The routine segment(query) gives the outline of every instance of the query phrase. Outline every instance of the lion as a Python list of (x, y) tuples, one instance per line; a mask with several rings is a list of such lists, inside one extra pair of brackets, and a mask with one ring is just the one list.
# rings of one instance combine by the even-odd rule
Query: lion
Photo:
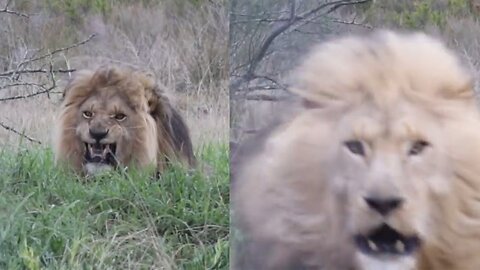
[(172, 105), (164, 90), (156, 83), (152, 75), (136, 70), (113, 66), (103, 66), (95, 70), (86, 70), (78, 71), (66, 87), (63, 94), (63, 100), (57, 123), (57, 131), (54, 138), (55, 145), (54, 150), (56, 163), (66, 163), (78, 172), (88, 175), (93, 175), (103, 171), (119, 167), (133, 167), (140, 168), (155, 167), (159, 173), (173, 162), (178, 162), (190, 167), (196, 164), (188, 128), (180, 114)]
[(441, 41), (421, 33), (400, 33), (383, 30), (362, 37), (346, 36), (322, 43), (309, 53), (293, 74), (294, 81), (291, 91), (297, 98), (293, 105), (299, 109), (268, 132), (250, 142), (243, 152), (232, 179), (233, 227), (239, 230), (234, 246), (233, 260), (236, 269), (249, 269), (406, 270), (467, 270), (480, 269), (480, 148), (480, 116), (474, 96), (472, 76), (457, 57)]

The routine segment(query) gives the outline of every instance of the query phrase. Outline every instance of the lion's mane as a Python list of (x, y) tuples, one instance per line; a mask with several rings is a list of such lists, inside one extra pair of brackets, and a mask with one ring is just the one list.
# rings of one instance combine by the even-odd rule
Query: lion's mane
[(162, 171), (170, 162), (177, 161), (187, 165), (195, 165), (195, 160), (188, 129), (182, 117), (172, 105), (165, 92), (155, 81), (152, 75), (132, 69), (112, 66), (105, 66), (95, 70), (85, 70), (77, 71), (65, 89), (54, 136), (54, 149), (56, 162), (66, 163), (78, 171), (84, 170), (83, 165), (84, 160), (85, 148), (77, 133), (79, 109), (83, 102), (93, 96), (101, 97), (100, 92), (108, 88), (116, 91), (114, 95), (120, 98), (133, 110), (137, 120), (133, 126), (123, 127), (128, 133), (129, 139), (119, 146), (121, 155), (117, 157), (123, 166), (133, 165), (141, 167), (151, 164), (156, 165), (158, 171)]
[[(342, 134), (336, 134), (333, 127), (343, 120), (343, 114), (362, 106), (382, 111), (401, 106), (406, 101), (420, 111), (428, 113), (442, 129), (438, 136), (451, 173), (442, 177), (449, 178), (448, 184), (433, 184), (441, 195), (428, 197), (429, 206), (425, 229), (421, 233), (429, 238), (422, 243), (415, 269), (442, 270), (480, 269), (480, 165), (480, 117), (474, 95), (471, 75), (454, 55), (440, 42), (421, 33), (400, 34), (387, 31), (382, 31), (363, 37), (348, 36), (324, 43), (313, 49), (293, 75), (295, 82), (291, 90), (298, 98), (299, 112), (286, 119), (259, 140), (253, 139), (239, 159), (233, 180), (233, 225), (241, 230), (241, 237), (234, 250), (235, 263), (238, 269), (296, 269), (301, 266), (310, 269), (357, 269), (349, 239), (345, 234), (345, 215), (346, 199), (333, 194), (332, 187), (337, 188), (342, 183), (330, 183), (328, 172), (337, 165), (328, 161), (330, 143)], [(417, 201), (417, 207), (422, 207), (424, 201)]]

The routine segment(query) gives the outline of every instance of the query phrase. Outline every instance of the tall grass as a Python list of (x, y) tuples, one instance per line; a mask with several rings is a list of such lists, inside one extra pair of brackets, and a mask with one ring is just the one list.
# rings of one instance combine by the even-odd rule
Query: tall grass
[[(194, 144), (198, 145), (207, 140), (227, 140), (229, 105), (227, 90), (228, 81), (227, 68), (227, 46), (228, 32), (227, 7), (224, 1), (193, 0), (189, 1), (161, 0), (130, 1), (94, 0), (77, 0), (73, 1), (55, 0), (25, 1), (27, 0), (11, 1), (9, 8), (29, 14), (29, 19), (0, 13), (0, 31), (4, 33), (0, 43), (0, 70), (15, 70), (22, 61), (80, 41), (92, 34), (97, 34), (91, 41), (84, 45), (32, 64), (29, 68), (47, 68), (51, 65), (55, 68), (91, 69), (106, 64), (124, 65), (152, 72), (184, 115), (192, 133)], [(0, 119), (3, 123), (47, 144), (51, 136), (50, 130), (63, 86), (69, 79), (71, 74), (60, 73), (55, 76), (57, 87), (49, 94), (23, 100), (0, 102)], [(4, 86), (16, 82), (14, 77), (0, 77), (0, 98), (36, 92), (38, 88), (24, 85), (4, 88)], [(50, 85), (50, 75), (38, 73), (20, 76), (20, 81)], [(17, 142), (18, 136), (0, 128), (0, 145), (11, 145)], [(0, 0), (0, 7), (4, 6), (8, 0)]]
[(229, 197), (228, 149), (225, 145), (213, 144), (202, 147), (197, 154), (201, 162), (201, 169), (189, 173), (181, 168), (172, 168), (156, 179), (141, 171), (107, 173), (94, 179), (86, 179), (54, 166), (51, 151), (47, 149), (30, 149), (15, 153), (4, 151), (0, 154), (0, 269), (228, 269)]

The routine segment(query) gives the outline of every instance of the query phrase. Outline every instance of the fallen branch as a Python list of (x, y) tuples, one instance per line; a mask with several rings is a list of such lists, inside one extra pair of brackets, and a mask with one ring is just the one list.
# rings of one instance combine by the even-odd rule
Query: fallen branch
[(11, 127), (4, 124), (5, 123), (0, 122), (0, 126), (7, 130), (20, 136), (25, 138), (30, 141), (38, 144), (42, 144), (42, 142), (29, 136), (22, 133)]

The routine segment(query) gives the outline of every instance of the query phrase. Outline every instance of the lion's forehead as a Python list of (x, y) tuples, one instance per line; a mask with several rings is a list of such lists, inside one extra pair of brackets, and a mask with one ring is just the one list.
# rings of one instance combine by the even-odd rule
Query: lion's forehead
[(296, 85), (290, 90), (302, 97), (321, 104), (335, 106), (340, 102), (352, 104), (365, 99), (375, 100), (377, 104), (394, 105), (396, 100), (406, 97), (416, 99), (423, 97), (428, 100), (434, 98), (443, 99), (457, 95), (461, 95), (465, 92), (465, 96), (472, 99), (473, 93), (470, 88), (471, 76), (463, 67), (453, 53), (436, 40), (422, 35), (398, 35), (382, 33), (374, 39), (364, 39), (356, 37), (350, 37), (325, 43), (311, 51), (302, 65), (298, 67), (295, 77)]
[(116, 111), (120, 110), (125, 111), (137, 111), (146, 107), (146, 101), (140, 97), (134, 96), (128, 96), (119, 92), (115, 92), (115, 90), (107, 91), (95, 93), (89, 96), (81, 106), (97, 110), (110, 111)]
[(384, 138), (390, 138), (398, 140), (409, 140), (422, 139), (431, 135), (438, 127), (439, 119), (431, 112), (407, 103), (402, 103), (399, 101), (396, 106), (384, 107), (383, 108), (367, 105), (356, 110), (352, 110), (339, 121), (340, 128), (343, 129), (344, 135), (359, 138), (374, 140)]

